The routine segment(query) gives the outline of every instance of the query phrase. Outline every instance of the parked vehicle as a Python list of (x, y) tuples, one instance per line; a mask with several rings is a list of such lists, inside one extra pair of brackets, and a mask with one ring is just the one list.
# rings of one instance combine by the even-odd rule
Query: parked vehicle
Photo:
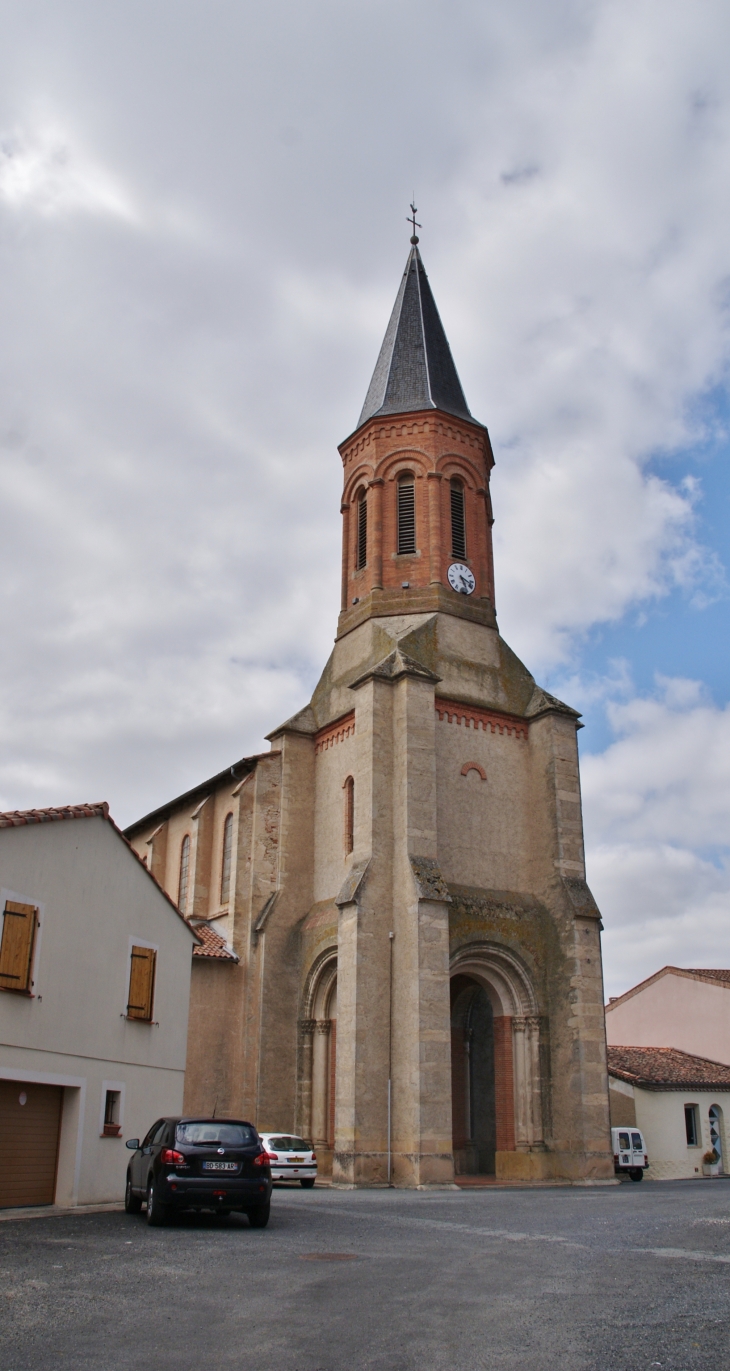
[(629, 1128), (611, 1128), (612, 1147), (614, 1158), (614, 1167), (616, 1174), (628, 1173), (632, 1181), (641, 1181), (645, 1170), (649, 1164), (646, 1146), (642, 1133), (635, 1127)]
[(213, 1211), (220, 1215), (228, 1215), (234, 1210), (246, 1213), (252, 1227), (263, 1228), (269, 1221), (272, 1181), (268, 1153), (253, 1125), (245, 1121), (225, 1119), (165, 1118), (157, 1120), (143, 1140), (129, 1139), (125, 1145), (135, 1153), (128, 1164), (125, 1193), (126, 1213), (139, 1213), (146, 1200), (148, 1224), (161, 1226), (176, 1212), (187, 1209)]
[(310, 1188), (314, 1186), (317, 1174), (317, 1159), (311, 1143), (295, 1135), (275, 1133), (265, 1133), (260, 1136), (271, 1160), (271, 1172), (273, 1180), (298, 1180), (303, 1188)]

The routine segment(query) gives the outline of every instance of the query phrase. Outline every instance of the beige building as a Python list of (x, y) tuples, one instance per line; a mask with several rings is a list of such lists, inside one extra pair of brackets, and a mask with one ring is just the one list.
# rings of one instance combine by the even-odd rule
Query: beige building
[(142, 1136), (158, 1116), (182, 1110), (191, 962), (196, 936), (145, 868), (109, 816), (106, 804), (0, 814), (0, 1198), (0, 1207), (44, 1204), (75, 1205), (122, 1199), (128, 1156), (123, 1137)]
[[(730, 1117), (730, 1066), (672, 1048), (624, 1046), (608, 1048), (611, 1123), (613, 1127), (636, 1125), (642, 1130), (650, 1162), (645, 1178), (659, 1180), (701, 1177), (706, 1174), (725, 1174), (727, 1170), (726, 1120)], [(719, 1160), (710, 1167), (703, 1167), (703, 1157), (713, 1151)]]
[(453, 1183), (454, 1171), (517, 1178), (612, 1179), (598, 913), (585, 879), (575, 711), (543, 691), (499, 635), (495, 610), (489, 481), (493, 458), (487, 429), (470, 415), (415, 241), (358, 426), (339, 448), (344, 466), (342, 606), (334, 649), (309, 705), (270, 733), (270, 752), (246, 759), (132, 825), (128, 838), (187, 916), (218, 932), (221, 955), (195, 959), (185, 1108), (242, 1113), (263, 1129), (301, 1132), (314, 1138), (322, 1167), (340, 1184), (416, 1186)]
[(730, 1065), (730, 971), (719, 969), (689, 969), (667, 966), (620, 997), (612, 998), (606, 1007), (606, 1031), (608, 1045), (620, 1047), (674, 1047), (684, 1052)]

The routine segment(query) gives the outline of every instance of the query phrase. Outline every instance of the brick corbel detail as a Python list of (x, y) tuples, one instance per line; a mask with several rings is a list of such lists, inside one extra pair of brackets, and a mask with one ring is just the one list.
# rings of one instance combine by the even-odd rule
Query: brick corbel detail
[(316, 754), (328, 749), (343, 741), (355, 733), (355, 712), (352, 711), (317, 732), (314, 738)]
[(528, 723), (525, 719), (495, 711), (487, 710), (438, 697), (435, 697), (435, 708), (440, 720), (450, 723), (465, 724), (467, 728), (472, 727), (477, 730), (496, 732), (524, 740), (528, 740)]

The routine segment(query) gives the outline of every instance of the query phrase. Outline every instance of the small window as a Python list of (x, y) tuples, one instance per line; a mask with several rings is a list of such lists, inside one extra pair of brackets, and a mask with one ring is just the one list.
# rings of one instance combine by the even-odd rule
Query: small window
[(345, 780), (343, 788), (345, 793), (345, 853), (346, 855), (352, 852), (354, 847), (354, 780), (351, 775)]
[(2, 938), (0, 945), (0, 987), (17, 991), (28, 992), (32, 984), (31, 978), (32, 958), (37, 919), (37, 909), (33, 906), (7, 900), (3, 916)]
[(619, 1142), (619, 1150), (624, 1151), (630, 1149), (630, 1141), (628, 1132), (620, 1132), (618, 1136)]
[(132, 946), (127, 1013), (129, 1018), (148, 1022), (152, 1021), (156, 959), (156, 953), (154, 949), (138, 946)]
[(120, 1132), (119, 1115), (120, 1092), (116, 1090), (107, 1090), (105, 1094), (104, 1120), (103, 1131), (104, 1136), (119, 1136)]
[(411, 476), (399, 480), (397, 490), (398, 554), (415, 554), (416, 550), (415, 503), (415, 483)]
[(225, 820), (223, 834), (222, 865), (221, 870), (221, 892), (220, 896), (221, 904), (228, 903), (230, 896), (230, 885), (232, 854), (233, 814), (229, 813)]
[(452, 545), (452, 555), (461, 559), (466, 558), (465, 500), (463, 484), (456, 480), (452, 480), (450, 486)]
[(178, 907), (184, 915), (187, 911), (187, 907), (189, 876), (190, 844), (190, 835), (185, 835), (182, 842), (180, 860), (179, 879), (178, 902)]
[(699, 1146), (699, 1132), (698, 1109), (697, 1105), (684, 1105), (684, 1111), (687, 1146)]
[(637, 1132), (632, 1132), (631, 1136), (632, 1142), (632, 1149), (641, 1151), (643, 1148), (643, 1144), (641, 1134)]
[(362, 491), (358, 497), (357, 506), (357, 531), (356, 564), (357, 570), (365, 568), (367, 561), (367, 505), (366, 492)]

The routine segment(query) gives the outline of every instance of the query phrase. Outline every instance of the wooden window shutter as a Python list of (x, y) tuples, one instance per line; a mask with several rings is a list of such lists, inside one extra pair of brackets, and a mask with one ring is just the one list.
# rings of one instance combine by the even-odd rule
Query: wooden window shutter
[(156, 953), (153, 949), (137, 946), (132, 946), (129, 987), (129, 1001), (127, 1007), (127, 1017), (150, 1022), (152, 1018), (156, 959)]
[(37, 909), (33, 906), (7, 900), (3, 916), (2, 940), (0, 944), (0, 987), (13, 990), (26, 992), (30, 990), (33, 946), (37, 924)]

